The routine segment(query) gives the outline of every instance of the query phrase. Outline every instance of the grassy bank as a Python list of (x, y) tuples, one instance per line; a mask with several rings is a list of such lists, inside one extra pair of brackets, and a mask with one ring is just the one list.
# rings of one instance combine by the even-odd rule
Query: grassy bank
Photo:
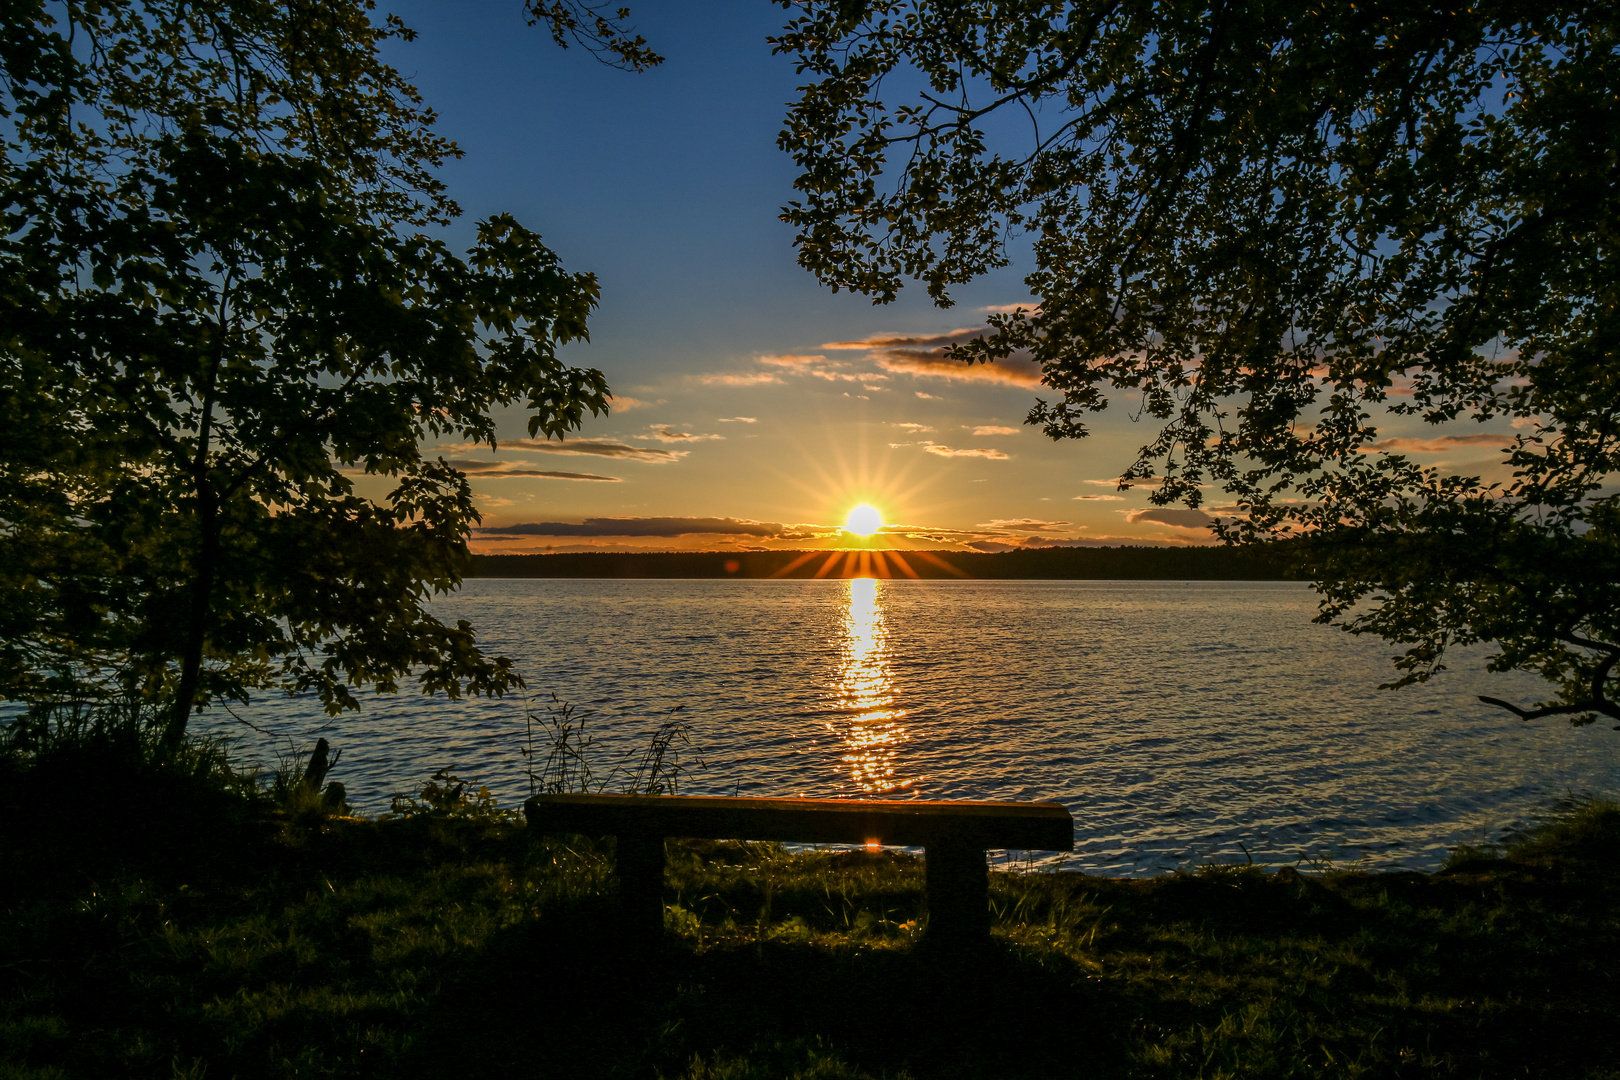
[(1441, 874), (1294, 873), (1221, 866), (1139, 882), (1074, 875), (993, 875), (994, 943), (984, 955), (940, 956), (925, 943), (920, 861), (892, 853), (788, 853), (773, 845), (672, 844), (665, 945), (653, 954), (629, 949), (615, 930), (611, 850), (582, 839), (539, 839), (486, 805), (383, 821), (347, 820), (236, 793), (208, 806), (127, 783), (112, 801), (43, 801), (47, 788), (15, 775), (5, 797), (0, 973), (0, 1077), (597, 1076), (714, 1078), (777, 1077), (1620, 1077), (1620, 807), (1591, 804), (1506, 851), (1471, 852)]

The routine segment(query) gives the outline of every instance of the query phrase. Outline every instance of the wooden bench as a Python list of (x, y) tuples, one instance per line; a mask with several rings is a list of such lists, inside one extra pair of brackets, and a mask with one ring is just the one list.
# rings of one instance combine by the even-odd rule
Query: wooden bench
[(989, 932), (987, 849), (1071, 850), (1074, 827), (1070, 813), (1057, 802), (959, 802), (550, 794), (527, 799), (524, 810), (530, 828), (543, 832), (617, 837), (617, 867), (628, 932), (654, 938), (663, 924), (662, 888), (665, 838), (692, 838), (924, 847), (928, 937), (962, 943), (985, 941)]

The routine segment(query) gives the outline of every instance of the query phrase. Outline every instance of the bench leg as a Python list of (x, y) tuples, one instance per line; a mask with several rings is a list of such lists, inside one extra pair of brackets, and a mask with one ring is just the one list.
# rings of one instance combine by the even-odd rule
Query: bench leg
[(984, 850), (975, 846), (954, 844), (949, 841), (928, 845), (925, 850), (925, 888), (929, 920), (927, 934), (931, 940), (956, 944), (984, 943), (989, 937), (988, 872)]
[(663, 928), (663, 909), (662, 898), (665, 849), (663, 837), (631, 834), (617, 836), (617, 866), (626, 933), (646, 941), (657, 941)]

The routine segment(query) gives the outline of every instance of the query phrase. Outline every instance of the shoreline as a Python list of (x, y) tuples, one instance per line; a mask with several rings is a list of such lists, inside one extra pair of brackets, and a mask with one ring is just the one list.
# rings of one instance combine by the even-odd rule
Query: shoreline
[(1299, 579), (1288, 571), (1283, 554), (1244, 548), (1209, 545), (1181, 547), (1139, 547), (1037, 548), (1003, 552), (905, 551), (875, 549), (715, 552), (566, 552), (514, 555), (473, 555), (468, 578), (734, 579), (751, 580), (877, 577), (929, 580), (1137, 580), (1285, 581)]

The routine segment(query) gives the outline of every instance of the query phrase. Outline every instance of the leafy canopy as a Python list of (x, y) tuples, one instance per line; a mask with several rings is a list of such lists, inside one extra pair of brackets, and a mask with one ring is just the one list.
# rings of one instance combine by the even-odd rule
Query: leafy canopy
[[(1384, 0), (1246, 3), (1170, 0), (806, 0), (774, 43), (809, 77), (778, 138), (802, 169), (784, 218), (798, 229), (799, 261), (829, 284), (889, 301), (909, 278), (946, 306), (954, 287), (1007, 262), (1010, 238), (1028, 236), (1035, 266), (1026, 280), (1039, 306), (992, 317), (989, 333), (954, 350), (968, 364), (1027, 354), (1039, 362), (1055, 399), (1038, 401), (1028, 418), (1055, 439), (1086, 436), (1086, 417), (1127, 391), (1160, 426), (1120, 481), (1156, 484), (1153, 500), (1199, 506), (1209, 485), (1226, 493), (1218, 527), (1230, 539), (1290, 536), (1325, 595), (1321, 619), (1404, 643), (1401, 684), (1430, 676), (1452, 643), (1498, 642), (1494, 667), (1536, 669), (1557, 685), (1557, 697), (1520, 715), (1620, 716), (1611, 679), (1620, 648), (1620, 510), (1611, 482), (1620, 434), (1620, 365), (1616, 365), (1620, 140), (1620, 11), (1613, 4), (1503, 0), (1436, 9)], [(1403, 419), (1492, 425), (1439, 435), (1437, 446), (1501, 445), (1503, 458), (1481, 478), (1418, 465), (1379, 430)]]
[[(391, 691), (413, 673), (426, 691), (498, 693), (521, 682), (506, 659), (483, 656), (467, 623), (441, 624), (423, 602), (458, 585), (476, 512), (466, 478), (444, 460), (423, 457), (424, 440), (496, 444), (492, 409), (513, 404), (528, 410), (528, 434), (558, 437), (609, 406), (602, 373), (563, 364), (558, 346), (583, 338), (598, 288), (592, 275), (566, 272), (537, 236), (504, 214), (477, 223), (475, 246), (460, 254), (427, 230), (460, 213), (433, 171), (460, 150), (433, 130), (434, 114), (380, 51), (414, 35), (394, 16), (375, 21), (370, 1), (28, 0), (7, 6), (0, 29), (0, 410), (0, 697), (36, 703), (113, 688), (172, 704), (167, 740), (177, 742), (194, 707), (271, 687), (318, 693), (330, 713), (357, 706), (354, 687)], [(659, 60), (589, 5), (560, 4), (546, 14), (555, 34), (580, 29), (632, 67)]]

